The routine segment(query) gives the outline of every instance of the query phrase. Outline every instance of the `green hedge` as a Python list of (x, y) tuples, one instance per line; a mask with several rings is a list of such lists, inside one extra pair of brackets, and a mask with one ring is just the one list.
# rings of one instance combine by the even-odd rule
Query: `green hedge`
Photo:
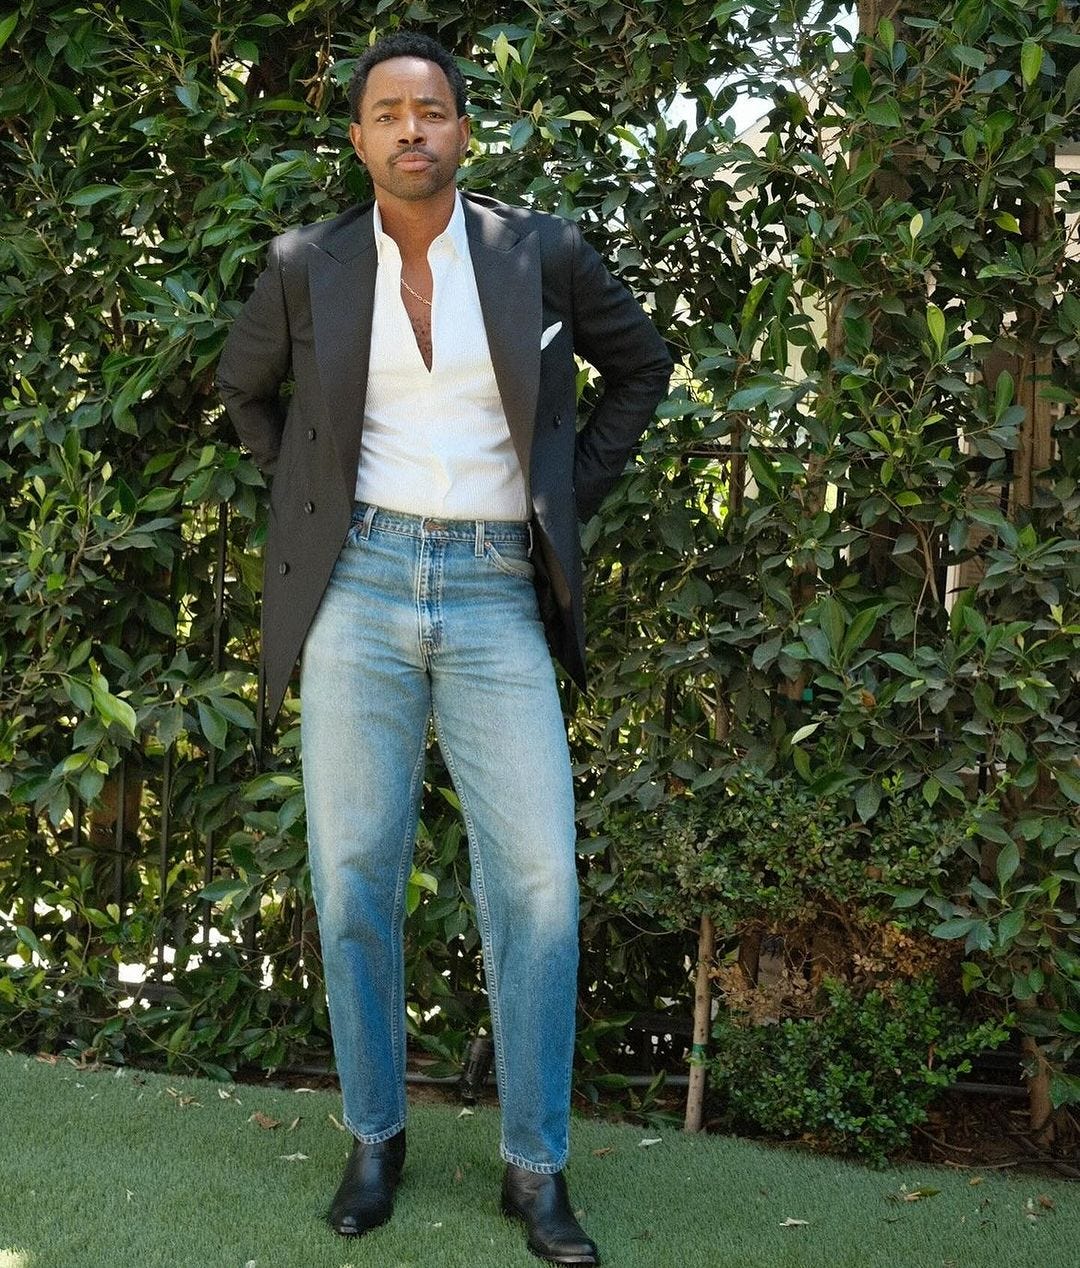
[[(253, 672), (264, 498), (259, 475), (235, 446), (210, 385), (219, 345), (272, 234), (363, 196), (364, 176), (347, 151), (342, 80), (371, 33), (406, 21), (440, 36), (466, 60), (476, 141), (464, 182), (573, 217), (652, 306), (682, 365), (637, 466), (588, 527), (594, 691), (567, 699), (582, 811), (584, 1055), (610, 1062), (623, 1031), (611, 1019), (686, 999), (686, 937), (647, 913), (657, 896), (619, 874), (618, 833), (720, 812), (748, 766), (828, 808), (839, 858), (875, 861), (851, 901), (963, 946), (963, 980), (986, 1015), (1019, 1012), (1044, 1109), (1080, 1097), (1063, 1068), (1080, 1036), (1077, 690), (1080, 644), (1076, 411), (1080, 304), (1064, 212), (1080, 208), (1075, 179), (1053, 166), (1078, 117), (1077, 33), (1052, 4), (958, 2), (881, 19), (828, 3), (723, 3), (339, 4), (304, 0), (279, 14), (250, 4), (94, 5), (28, 0), (0, 20), (0, 111), (7, 176), (0, 250), (0, 301), (9, 362), (0, 511), (0, 953), (21, 963), (0, 977), (0, 1013), (8, 1043), (68, 1039), (114, 1056), (155, 1056), (216, 1071), (296, 1060), (327, 1045), (295, 763), (297, 704), (291, 703), (264, 772), (253, 764)], [(451, 1062), (484, 1014), (463, 847), (442, 771), (428, 785), (408, 941), (415, 1038)], [(808, 861), (778, 836), (775, 884), (742, 890), (748, 929), (820, 900), (800, 889)], [(150, 1008), (128, 1007), (108, 975), (118, 962), (150, 961), (166, 945), (176, 957)], [(654, 842), (692, 926), (713, 881), (688, 871), (685, 837)], [(744, 88), (768, 97), (760, 136), (743, 142), (726, 113)], [(939, 869), (926, 807), (952, 853)], [(912, 845), (896, 823), (897, 806), (924, 835)]]

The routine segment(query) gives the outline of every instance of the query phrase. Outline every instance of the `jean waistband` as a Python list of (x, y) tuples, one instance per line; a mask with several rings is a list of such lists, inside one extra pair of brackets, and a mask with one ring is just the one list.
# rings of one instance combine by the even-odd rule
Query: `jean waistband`
[(485, 519), (456, 519), (433, 516), (420, 516), (382, 508), (363, 502), (354, 502), (352, 516), (352, 525), (361, 529), (363, 537), (374, 529), (417, 538), (430, 537), (442, 540), (459, 540), (478, 543), (485, 541), (523, 544), (532, 548), (532, 525), (526, 522)]

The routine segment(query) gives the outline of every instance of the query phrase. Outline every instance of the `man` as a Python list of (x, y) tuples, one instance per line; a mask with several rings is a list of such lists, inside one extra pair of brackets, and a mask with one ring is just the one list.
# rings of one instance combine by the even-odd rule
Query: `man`
[[(350, 87), (351, 141), (374, 183), (375, 203), (282, 235), (225, 345), (218, 384), (238, 433), (272, 483), (263, 604), (263, 668), (268, 708), (275, 715), (301, 648), (302, 754), (312, 876), (345, 1122), (355, 1139), (329, 1218), (338, 1233), (358, 1235), (389, 1219), (405, 1156), (403, 902), (413, 849), (428, 726), (432, 721), (466, 821), (493, 1029), (502, 1120), (503, 1210), (526, 1223), (529, 1250), (552, 1263), (596, 1264), (596, 1248), (572, 1215), (565, 1183), (577, 968), (577, 882), (570, 764), (549, 647), (579, 683), (584, 673), (578, 519), (588, 519), (614, 483), (666, 388), (672, 362), (648, 319), (568, 221), (457, 192), (454, 175), (470, 141), (463, 80), (453, 57), (427, 37), (396, 33), (361, 55)], [(601, 371), (605, 393), (580, 434), (575, 428), (575, 351)], [(279, 391), (287, 376), (295, 385), (287, 406)]]

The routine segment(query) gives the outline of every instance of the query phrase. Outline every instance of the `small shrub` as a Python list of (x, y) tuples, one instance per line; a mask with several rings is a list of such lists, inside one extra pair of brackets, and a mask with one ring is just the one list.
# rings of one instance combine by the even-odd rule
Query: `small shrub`
[(900, 982), (863, 993), (835, 979), (826, 979), (820, 991), (821, 1006), (817, 1016), (784, 1020), (776, 1024), (746, 1025), (737, 1013), (722, 1014), (715, 1023), (710, 1075), (731, 1125), (790, 1137), (798, 1136), (879, 1165), (908, 1143), (913, 1127), (925, 1121), (928, 1107), (941, 1091), (970, 1068), (970, 1055), (1003, 1042), (1007, 1030), (992, 1021), (969, 1025), (956, 1008), (942, 1001), (929, 981)]

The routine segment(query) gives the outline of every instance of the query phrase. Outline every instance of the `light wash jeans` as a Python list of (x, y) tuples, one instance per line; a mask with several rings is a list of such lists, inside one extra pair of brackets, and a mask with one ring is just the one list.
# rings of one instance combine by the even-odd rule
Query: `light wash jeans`
[(304, 647), (302, 662), (302, 754), (312, 880), (319, 922), (333, 1039), (348, 1129), (370, 1144), (395, 1135), (405, 1125), (405, 1026), (402, 936), (405, 888), (411, 867), (430, 719), (465, 816), (494, 1039), (504, 1159), (535, 1172), (558, 1172), (566, 1161), (578, 959), (574, 808), (568, 748), (553, 670), (537, 608), (525, 524), (424, 519), (360, 505)]

